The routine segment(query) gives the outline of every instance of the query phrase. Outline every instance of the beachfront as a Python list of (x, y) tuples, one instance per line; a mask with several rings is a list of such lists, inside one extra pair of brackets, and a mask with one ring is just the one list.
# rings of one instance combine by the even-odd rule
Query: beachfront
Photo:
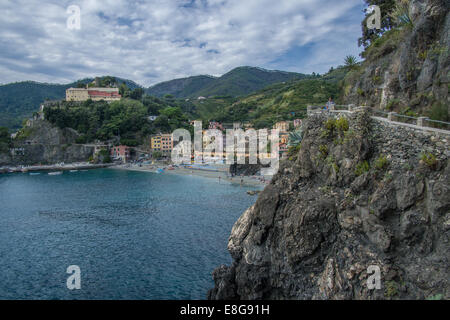
[(152, 172), (162, 174), (171, 174), (184, 175), (199, 176), (214, 179), (220, 182), (238, 184), (249, 186), (264, 186), (268, 184), (272, 177), (270, 176), (231, 176), (229, 172), (229, 165), (222, 164), (206, 165), (179, 166), (175, 166), (160, 164), (153, 164), (149, 165), (141, 164), (124, 164), (111, 167), (113, 169), (137, 171), (148, 172)]

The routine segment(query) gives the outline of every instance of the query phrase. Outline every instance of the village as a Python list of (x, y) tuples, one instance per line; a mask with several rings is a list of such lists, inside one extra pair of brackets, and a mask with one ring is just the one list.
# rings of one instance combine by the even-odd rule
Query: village
[[(162, 132), (150, 136), (147, 147), (141, 148), (124, 145), (117, 145), (105, 144), (99, 141), (95, 146), (95, 152), (97, 153), (101, 150), (108, 150), (113, 161), (119, 161), (123, 163), (138, 162), (153, 160), (160, 160), (169, 161), (173, 150), (177, 142), (174, 141), (172, 133)], [(122, 99), (118, 88), (90, 87), (86, 86), (86, 88), (70, 88), (66, 90), (66, 101), (85, 101), (89, 99), (96, 101), (104, 100), (109, 102)], [(302, 119), (295, 119), (292, 121), (281, 121), (276, 123), (272, 128), (279, 131), (279, 139), (278, 148), (280, 158), (286, 157), (289, 141), (289, 134), (299, 128), (302, 123)], [(210, 142), (206, 136), (206, 130), (218, 130), (224, 133), (228, 130), (248, 130), (253, 128), (250, 123), (237, 122), (231, 123), (222, 123), (215, 121), (210, 121), (203, 133), (203, 150)], [(218, 163), (225, 158), (225, 153), (213, 152), (213, 157)], [(154, 121), (159, 117), (155, 115), (148, 116), (148, 121)], [(226, 135), (223, 133), (223, 149), (226, 150)], [(39, 113), (42, 117), (45, 106), (43, 103)], [(202, 121), (197, 119), (189, 121), (193, 127), (195, 121)], [(199, 155), (197, 151), (196, 156), (203, 156), (202, 151)], [(198, 97), (199, 101), (206, 98)], [(248, 150), (246, 156), (248, 158)]]

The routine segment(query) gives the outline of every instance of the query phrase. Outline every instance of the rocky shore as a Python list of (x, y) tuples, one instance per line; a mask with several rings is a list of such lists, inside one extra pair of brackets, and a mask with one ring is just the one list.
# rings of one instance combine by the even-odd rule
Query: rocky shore
[[(450, 151), (448, 137), (402, 128), (389, 128), (370, 118), (366, 112), (345, 115), (348, 121), (332, 119), (332, 115), (316, 115), (305, 120), (303, 141), (297, 154), (280, 163), (280, 169), (271, 182), (258, 197), (257, 202), (238, 219), (229, 238), (228, 249), (233, 259), (231, 266), (220, 266), (212, 273), (216, 285), (208, 294), (209, 299), (417, 299), (450, 298), (450, 194), (449, 190), (450, 172), (449, 159)], [(379, 271), (379, 286), (373, 288), (367, 284), (375, 269)]]
[(114, 164), (101, 164), (79, 163), (73, 163), (69, 164), (60, 164), (46, 165), (24, 166), (12, 166), (0, 167), (0, 173), (8, 173), (27, 172), (50, 171), (56, 171), (79, 170), (84, 170), (104, 168), (114, 166)]

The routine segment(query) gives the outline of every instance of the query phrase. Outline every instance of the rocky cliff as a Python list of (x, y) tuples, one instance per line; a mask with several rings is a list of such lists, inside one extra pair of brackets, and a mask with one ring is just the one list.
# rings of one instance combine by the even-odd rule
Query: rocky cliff
[[(343, 115), (338, 121), (331, 115), (320, 114), (309, 118), (304, 125), (304, 136), (298, 154), (281, 163), (279, 171), (272, 181), (259, 196), (255, 204), (244, 213), (234, 225), (228, 245), (233, 261), (232, 266), (221, 266), (212, 273), (216, 287), (209, 292), (209, 299), (420, 299), (431, 297), (450, 298), (449, 283), (450, 252), (449, 248), (450, 210), (450, 195), (449, 136), (425, 132), (402, 126), (394, 126), (371, 118), (367, 111)], [(380, 270), (380, 289), (368, 289), (367, 280), (374, 267)]]
[(450, 61), (449, 53), (450, 43), (450, 2), (446, 0), (410, 0), (407, 15), (411, 22), (405, 25), (386, 32), (382, 37), (372, 43), (363, 54), (365, 60), (360, 67), (349, 73), (344, 82), (345, 102), (370, 106), (390, 111), (419, 113), (429, 115), (433, 106), (435, 110), (435, 116), (441, 120), (447, 120), (449, 112), (448, 101)]
[(10, 153), (6, 154), (0, 154), (0, 166), (5, 165), (25, 165), (46, 164), (51, 164), (63, 162), (67, 163), (76, 162), (87, 161), (94, 151), (93, 147), (76, 144), (76, 139), (79, 135), (75, 130), (68, 128), (62, 129), (53, 126), (48, 122), (44, 120), (33, 120), (19, 132), (18, 138), (14, 140), (14, 145)]

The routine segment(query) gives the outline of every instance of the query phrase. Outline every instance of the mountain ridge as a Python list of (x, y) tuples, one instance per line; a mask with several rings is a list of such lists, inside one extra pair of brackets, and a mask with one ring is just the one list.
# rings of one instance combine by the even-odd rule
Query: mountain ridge
[[(148, 88), (146, 92), (151, 95), (160, 96), (170, 94), (178, 98), (195, 98), (201, 96), (219, 96), (223, 95), (236, 96), (243, 96), (262, 89), (272, 84), (280, 82), (295, 80), (305, 79), (312, 76), (304, 74), (292, 72), (276, 70), (270, 70), (258, 67), (242, 66), (233, 69), (219, 77), (208, 75), (200, 75), (183, 78), (174, 79), (156, 84)], [(199, 81), (207, 85), (203, 86), (199, 85)]]

